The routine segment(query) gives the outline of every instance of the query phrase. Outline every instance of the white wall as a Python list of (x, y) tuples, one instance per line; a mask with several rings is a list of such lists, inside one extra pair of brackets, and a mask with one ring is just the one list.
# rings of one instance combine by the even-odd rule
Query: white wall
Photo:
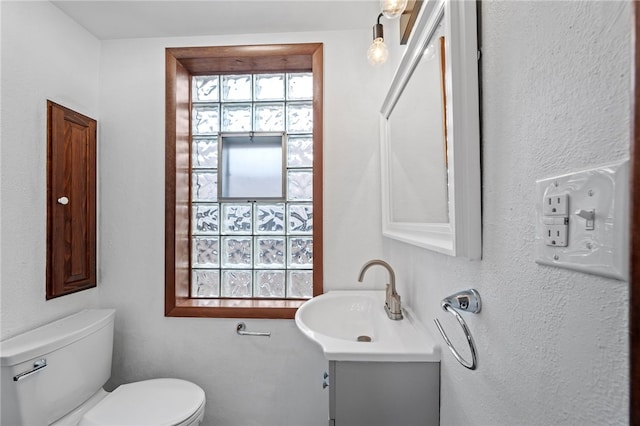
[(324, 42), (324, 161), (325, 289), (338, 288), (356, 280), (359, 266), (366, 260), (382, 254), (382, 240), (379, 232), (378, 109), (384, 95), (377, 82), (388, 79), (391, 68), (371, 69), (366, 61), (366, 50), (370, 41), (370, 28), (361, 31), (106, 41), (102, 44), (100, 97), (101, 123), (100, 165), (101, 239), (100, 299), (102, 305), (117, 308), (114, 373), (114, 384), (151, 377), (170, 376), (185, 378), (200, 384), (207, 394), (206, 424), (224, 425), (325, 425), (328, 417), (328, 396), (321, 386), (321, 376), (327, 365), (319, 348), (300, 333), (292, 320), (246, 320), (248, 330), (272, 332), (270, 339), (236, 336), (234, 319), (164, 318), (164, 110), (165, 48), (181, 46), (308, 42)]
[(45, 302), (46, 240), (46, 105), (47, 98), (98, 120), (98, 86), (100, 42), (49, 2), (15, 2), (1, 1), (1, 92), (1, 182), (0, 199), (2, 208), (0, 218), (1, 252), (0, 277), (1, 289), (1, 340), (84, 308), (97, 306), (98, 291), (93, 289)]
[(483, 299), (483, 310), (478, 316), (465, 316), (478, 346), (479, 368), (475, 373), (460, 366), (444, 346), (442, 364), (441, 425), (618, 425), (628, 423), (628, 283), (534, 264), (535, 180), (611, 162), (628, 156), (630, 133), (630, 43), (631, 13), (630, 2), (527, 2), (484, 1), (480, 3), (482, 55), (482, 99), (483, 261), (471, 262), (442, 255), (384, 238), (384, 254), (397, 271), (398, 291), (442, 343), (432, 318), (439, 317), (461, 351), (465, 349), (462, 332), (452, 316), (440, 310), (439, 300), (455, 291), (476, 287)]
[[(291, 320), (247, 320), (249, 329), (272, 331), (271, 339), (241, 338), (235, 335), (235, 320), (171, 318), (163, 317), (164, 209), (164, 48), (177, 46), (320, 41), (325, 42), (325, 289), (358, 288), (357, 271), (366, 260), (383, 255), (396, 268), (399, 292), (435, 335), (432, 319), (437, 315), (456, 338), (456, 324), (439, 309), (439, 299), (455, 291), (475, 286), (483, 296), (483, 313), (467, 320), (479, 347), (480, 369), (470, 373), (443, 350), (442, 377), (442, 425), (473, 425), (626, 424), (628, 409), (627, 283), (537, 265), (533, 261), (534, 226), (533, 191), (535, 179), (613, 161), (629, 155), (630, 7), (626, 2), (516, 2), (487, 1), (481, 2), (483, 111), (483, 261), (469, 263), (380, 237), (377, 113), (394, 67), (370, 68), (363, 57), (370, 39), (370, 27), (358, 32), (130, 40), (98, 42), (48, 3), (0, 3), (2, 19), (2, 153), (1, 157), (2, 253), (2, 339), (80, 308), (97, 305), (118, 308), (113, 384), (157, 376), (184, 377), (202, 385), (208, 394), (207, 425), (326, 425), (327, 394), (320, 387), (325, 362), (318, 348), (301, 336)], [(44, 303), (45, 247), (45, 102), (48, 98), (99, 119), (99, 288)], [(367, 275), (366, 287), (382, 287), (384, 274)]]

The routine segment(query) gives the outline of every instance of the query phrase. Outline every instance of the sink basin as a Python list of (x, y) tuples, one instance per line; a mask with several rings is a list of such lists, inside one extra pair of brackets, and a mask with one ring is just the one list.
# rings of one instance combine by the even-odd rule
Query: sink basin
[(296, 326), (309, 338), (320, 345), (327, 359), (337, 361), (363, 361), (436, 362), (440, 361), (440, 351), (433, 338), (427, 330), (422, 327), (410, 310), (404, 308), (405, 319), (401, 320), (390, 320), (384, 311), (385, 291), (331, 291), (310, 300), (298, 309), (295, 318)]

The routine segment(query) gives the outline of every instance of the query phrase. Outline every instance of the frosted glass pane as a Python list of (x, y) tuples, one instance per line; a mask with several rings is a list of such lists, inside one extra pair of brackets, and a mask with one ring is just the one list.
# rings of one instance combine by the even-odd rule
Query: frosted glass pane
[(287, 200), (311, 200), (313, 195), (313, 173), (310, 171), (305, 171), (289, 170), (287, 177)]
[(241, 270), (243, 271), (236, 271), (222, 270), (222, 297), (233, 297), (235, 298), (252, 297), (252, 271)]
[(193, 107), (192, 116), (192, 131), (194, 135), (218, 134), (220, 127), (220, 120), (219, 105), (197, 105)]
[(205, 139), (193, 139), (192, 156), (192, 166), (195, 168), (218, 168), (218, 147), (217, 138), (209, 138)]
[(287, 131), (294, 133), (311, 133), (313, 129), (313, 112), (312, 103), (308, 102), (303, 103), (293, 103), (287, 104)]
[(222, 204), (222, 222), (221, 233), (226, 234), (251, 234), (252, 230), (252, 205), (247, 203), (241, 204), (226, 204)]
[(263, 271), (259, 270), (255, 272), (254, 285), (254, 297), (275, 298), (285, 298), (285, 278), (286, 276), (284, 271)]
[(222, 147), (222, 157), (220, 162), (221, 184), (221, 197), (227, 199), (235, 199), (252, 200), (269, 198), (274, 199), (283, 199), (283, 172), (282, 135), (269, 135), (237, 136), (223, 135), (221, 139)]
[(284, 204), (256, 204), (255, 225), (256, 233), (263, 234), (284, 234)]
[(309, 136), (290, 136), (287, 141), (287, 167), (312, 167), (313, 163), (313, 138)]
[(288, 225), (288, 232), (292, 234), (312, 234), (313, 228), (313, 206), (310, 204), (288, 204), (288, 218), (289, 216)]
[(303, 298), (307, 299), (313, 297), (313, 275), (312, 271), (288, 271), (287, 290), (287, 298)]
[(261, 74), (255, 76), (255, 100), (283, 100), (285, 93), (285, 78), (284, 74)]
[(217, 201), (217, 172), (212, 172), (194, 171), (192, 175), (192, 201)]
[(289, 237), (288, 252), (288, 267), (293, 268), (312, 268), (313, 264), (313, 239), (310, 237)]
[(231, 132), (250, 131), (252, 130), (252, 108), (251, 104), (223, 104), (222, 109), (223, 120), (222, 121), (222, 130)]
[(287, 87), (288, 93), (288, 99), (292, 100), (303, 99), (312, 99), (313, 95), (313, 82), (312, 73), (292, 73), (288, 75), (288, 83)]
[(255, 267), (264, 268), (276, 268), (281, 269), (285, 268), (285, 237), (256, 237), (255, 243), (256, 245), (256, 251), (255, 258), (256, 260)]
[(219, 241), (217, 237), (194, 237), (192, 244), (193, 251), (192, 254), (192, 267), (219, 267)]
[(215, 269), (215, 270), (202, 269), (200, 270), (193, 270), (192, 277), (192, 297), (219, 297), (220, 293), (219, 270)]
[(195, 234), (217, 234), (219, 230), (219, 209), (218, 204), (194, 204), (192, 207), (193, 218), (192, 223), (193, 228), (192, 231)]
[(222, 101), (252, 101), (252, 75), (224, 75), (222, 78)]
[(194, 76), (192, 82), (192, 91), (193, 89), (192, 97), (193, 101), (204, 101), (215, 102), (219, 101), (219, 76)]
[(252, 268), (252, 237), (222, 237), (222, 267), (227, 268)]
[(257, 131), (280, 132), (284, 130), (284, 104), (257, 104), (255, 107), (255, 121), (254, 130)]

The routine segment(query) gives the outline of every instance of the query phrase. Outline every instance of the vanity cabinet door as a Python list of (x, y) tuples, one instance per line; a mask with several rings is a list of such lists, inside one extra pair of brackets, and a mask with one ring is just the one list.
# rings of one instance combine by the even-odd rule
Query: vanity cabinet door
[(50, 299), (96, 286), (96, 132), (97, 124), (95, 120), (47, 100), (47, 271), (46, 298)]
[(330, 361), (330, 416), (329, 425), (342, 426), (382, 426), (439, 425), (439, 399), (440, 371), (438, 362), (362, 362)]

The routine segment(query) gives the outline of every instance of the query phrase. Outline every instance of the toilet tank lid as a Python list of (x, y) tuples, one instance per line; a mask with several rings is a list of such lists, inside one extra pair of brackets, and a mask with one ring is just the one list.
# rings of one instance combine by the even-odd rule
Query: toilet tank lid
[(0, 342), (0, 366), (11, 366), (44, 355), (68, 345), (99, 330), (114, 321), (115, 309), (88, 309), (66, 317)]

